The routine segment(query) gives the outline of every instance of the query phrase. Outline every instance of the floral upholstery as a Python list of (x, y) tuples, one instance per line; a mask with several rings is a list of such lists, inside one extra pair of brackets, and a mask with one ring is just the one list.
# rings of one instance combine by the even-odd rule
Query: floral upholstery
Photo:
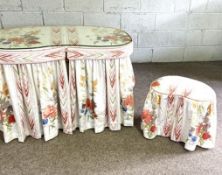
[(204, 148), (213, 148), (215, 144), (216, 130), (217, 117), (216, 104), (216, 95), (213, 89), (207, 85), (199, 81), (193, 80), (188, 78), (177, 76), (166, 76), (156, 80), (151, 83), (149, 91), (145, 102), (144, 107), (142, 114), (142, 121), (141, 125), (143, 132), (145, 138), (152, 139), (158, 135), (171, 138), (171, 140), (178, 142), (185, 142), (185, 149), (192, 151), (196, 148), (197, 145)]
[(78, 26), (36, 26), (32, 27), (27, 27), (4, 29), (0, 30), (0, 49), (26, 49), (46, 47), (57, 46), (68, 46), (101, 47), (110, 47), (123, 46), (131, 43), (132, 41), (131, 37), (125, 32), (119, 29), (104, 27), (79, 26)]
[(0, 129), (3, 133), (4, 140), (6, 143), (16, 138), (22, 143), (28, 135), (37, 139), (43, 137), (47, 141), (57, 136), (60, 128), (67, 134), (72, 134), (74, 130), (78, 127), (81, 132), (94, 127), (96, 133), (102, 132), (106, 126), (113, 130), (120, 130), (122, 124), (125, 126), (133, 126), (134, 112), (133, 90), (134, 86), (134, 74), (130, 58), (133, 48), (131, 37), (125, 32), (118, 29), (95, 27), (78, 27), (64, 26), (62, 27), (30, 27), (0, 30)]

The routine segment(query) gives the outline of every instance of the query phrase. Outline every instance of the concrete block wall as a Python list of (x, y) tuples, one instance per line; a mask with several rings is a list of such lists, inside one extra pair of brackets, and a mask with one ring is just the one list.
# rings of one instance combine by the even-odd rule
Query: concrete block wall
[(222, 60), (222, 0), (0, 0), (0, 18), (1, 28), (32, 25), (89, 25), (113, 27), (125, 30), (132, 36), (134, 43), (134, 53), (132, 57), (133, 62), (170, 62), (193, 61), (209, 61)]

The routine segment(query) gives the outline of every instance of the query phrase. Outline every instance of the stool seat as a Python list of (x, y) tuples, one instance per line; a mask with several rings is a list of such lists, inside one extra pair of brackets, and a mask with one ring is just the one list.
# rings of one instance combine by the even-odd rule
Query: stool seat
[(174, 94), (179, 96), (183, 96), (190, 99), (197, 101), (207, 101), (212, 100), (212, 97), (216, 97), (214, 90), (211, 87), (204, 83), (200, 81), (191, 79), (189, 78), (178, 76), (167, 76), (160, 78), (156, 81), (155, 81), (151, 84), (151, 88), (156, 91), (163, 94), (168, 94), (170, 90), (175, 92), (174, 93)]
[(166, 76), (158, 79), (152, 82), (145, 102), (143, 111), (142, 116), (142, 121), (141, 126), (145, 138), (152, 139), (158, 135), (171, 138), (171, 140), (185, 143), (185, 149), (192, 151), (196, 148), (197, 145), (204, 148), (213, 148), (215, 144), (216, 130), (217, 117), (216, 108), (216, 95), (214, 91), (211, 87), (204, 83), (199, 81), (184, 77), (178, 76)]

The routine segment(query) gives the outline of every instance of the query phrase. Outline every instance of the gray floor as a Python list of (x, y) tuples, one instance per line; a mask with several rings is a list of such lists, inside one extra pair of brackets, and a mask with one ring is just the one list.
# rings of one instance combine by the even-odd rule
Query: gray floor
[[(108, 130), (100, 134), (94, 134), (92, 130), (82, 133), (76, 132), (72, 135), (66, 135), (61, 132), (58, 137), (48, 142), (41, 140), (36, 140), (30, 137), (23, 143), (18, 143), (16, 139), (8, 144), (4, 144), (2, 140), (2, 135), (0, 135), (0, 174), (64, 174), (87, 174), (91, 175), (96, 174), (205, 174), (222, 174), (222, 62), (204, 63), (173, 63), (151, 64), (134, 64), (136, 79), (135, 95), (136, 101), (136, 118), (135, 127), (123, 127), (121, 132), (112, 132)], [(149, 85), (152, 80), (164, 75), (179, 75), (189, 77), (200, 80), (210, 85), (215, 89), (218, 99), (218, 132), (216, 146), (213, 150), (206, 150), (199, 148), (194, 152), (188, 152), (183, 148), (184, 144), (172, 142), (168, 138), (158, 137), (152, 141), (144, 139), (139, 128), (139, 118)]]

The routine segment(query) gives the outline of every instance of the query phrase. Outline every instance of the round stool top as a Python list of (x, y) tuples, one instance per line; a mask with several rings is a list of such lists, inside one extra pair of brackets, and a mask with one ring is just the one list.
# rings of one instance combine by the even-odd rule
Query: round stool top
[(216, 95), (214, 91), (211, 87), (204, 83), (199, 81), (184, 77), (178, 76), (165, 76), (156, 80), (151, 83), (151, 89), (163, 94), (169, 95), (170, 94), (181, 96), (183, 96), (190, 99), (198, 101), (208, 101), (212, 100), (216, 98)]
[(121, 46), (126, 45), (131, 43), (132, 41), (131, 37), (125, 32), (119, 29), (110, 28), (106, 27), (79, 26), (35, 26), (31, 27), (16, 28), (6, 29), (0, 29), (0, 49), (26, 49), (46, 47), (59, 46), (75, 46), (96, 47), (110, 47)]

